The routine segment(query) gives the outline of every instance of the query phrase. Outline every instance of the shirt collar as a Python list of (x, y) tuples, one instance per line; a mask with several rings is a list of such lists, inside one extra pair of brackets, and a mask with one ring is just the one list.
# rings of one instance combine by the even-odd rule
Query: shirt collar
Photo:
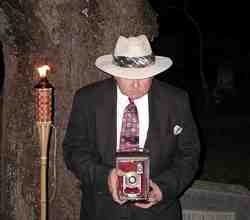
[[(124, 106), (128, 104), (129, 103), (128, 96), (124, 95), (121, 91), (118, 85), (117, 86), (117, 100), (119, 105)], [(147, 99), (148, 95), (149, 94), (145, 94), (145, 95), (139, 98), (134, 100), (135, 105), (136, 104), (139, 103), (143, 100)]]
[(121, 91), (118, 85), (117, 86), (117, 101), (120, 106), (124, 106), (128, 104), (129, 103), (128, 96), (124, 95)]

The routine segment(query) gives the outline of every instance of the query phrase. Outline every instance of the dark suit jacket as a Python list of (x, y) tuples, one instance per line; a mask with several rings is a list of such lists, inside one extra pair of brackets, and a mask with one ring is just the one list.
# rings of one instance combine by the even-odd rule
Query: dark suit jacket
[[(191, 113), (187, 94), (183, 91), (154, 79), (149, 94), (149, 127), (145, 147), (149, 149), (151, 161), (150, 164), (150, 171), (151, 179), (161, 188), (163, 195), (163, 200), (154, 206), (148, 209), (142, 209), (128, 205), (120, 205), (113, 202), (111, 195), (108, 191), (107, 178), (111, 169), (114, 167), (116, 143), (116, 82), (112, 79), (108, 79), (82, 88), (76, 92), (73, 103), (72, 110), (67, 129), (63, 145), (64, 149), (64, 155), (67, 167), (80, 179), (82, 186), (81, 220), (131, 219), (156, 220), (167, 219), (176, 220), (181, 218), (181, 214), (180, 205), (178, 199), (185, 189), (189, 186), (195, 175), (198, 165), (200, 146), (196, 127)], [(173, 130), (176, 124), (183, 128), (182, 132), (178, 135), (174, 135)]]

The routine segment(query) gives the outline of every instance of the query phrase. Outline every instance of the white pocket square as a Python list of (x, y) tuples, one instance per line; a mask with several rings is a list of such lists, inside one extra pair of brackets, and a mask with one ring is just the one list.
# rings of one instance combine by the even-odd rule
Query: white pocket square
[(183, 129), (183, 128), (178, 125), (175, 125), (173, 131), (174, 135), (177, 135), (181, 133)]

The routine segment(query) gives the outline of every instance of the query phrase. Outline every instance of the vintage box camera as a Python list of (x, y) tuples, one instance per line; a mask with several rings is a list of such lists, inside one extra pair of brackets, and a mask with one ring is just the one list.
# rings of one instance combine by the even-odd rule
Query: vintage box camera
[(125, 152), (116, 152), (116, 168), (122, 171), (124, 175), (118, 177), (118, 195), (121, 197), (131, 201), (147, 200), (148, 196), (149, 188), (149, 165), (150, 161), (148, 152), (144, 150), (145, 151)]

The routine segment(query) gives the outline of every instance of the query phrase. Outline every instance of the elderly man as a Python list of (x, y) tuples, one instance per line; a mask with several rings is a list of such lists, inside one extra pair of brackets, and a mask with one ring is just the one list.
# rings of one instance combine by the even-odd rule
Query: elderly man
[[(172, 61), (167, 57), (153, 56), (149, 41), (145, 35), (126, 38), (121, 35), (117, 41), (113, 54), (99, 57), (96, 61), (96, 66), (113, 77), (82, 88), (76, 92), (68, 125), (63, 145), (64, 149), (64, 155), (67, 167), (78, 177), (81, 182), (82, 197), (81, 212), (81, 220), (128, 219), (158, 220), (169, 219), (174, 220), (181, 219), (181, 211), (179, 198), (191, 183), (198, 168), (200, 145), (196, 127), (190, 109), (188, 97), (185, 91), (174, 87), (153, 78), (156, 74), (163, 72), (172, 65)], [(130, 145), (144, 149), (148, 149), (150, 153), (150, 191), (146, 202), (128, 202), (118, 195), (117, 187), (120, 170), (115, 168), (115, 153)], [(131, 123), (127, 121), (132, 118)]]

